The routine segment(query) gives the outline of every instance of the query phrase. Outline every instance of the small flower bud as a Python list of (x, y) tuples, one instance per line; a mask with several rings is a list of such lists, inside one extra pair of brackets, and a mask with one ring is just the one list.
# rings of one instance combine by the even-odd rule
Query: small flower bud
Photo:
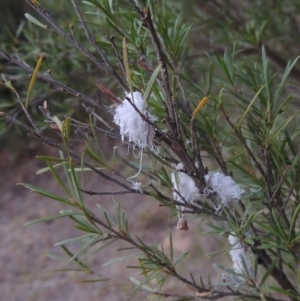
[(181, 218), (179, 220), (177, 224), (176, 229), (179, 230), (187, 231), (189, 229), (188, 226), (187, 221), (184, 214), (183, 214)]

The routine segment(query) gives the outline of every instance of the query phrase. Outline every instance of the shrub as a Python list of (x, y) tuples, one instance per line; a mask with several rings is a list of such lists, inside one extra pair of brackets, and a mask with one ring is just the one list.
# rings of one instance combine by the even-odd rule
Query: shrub
[[(12, 82), (3, 77), (4, 84), (13, 92), (27, 118), (29, 125), (4, 112), (0, 113), (1, 117), (23, 128), (33, 136), (59, 151), (58, 157), (40, 156), (47, 166), (43, 171), (49, 171), (64, 191), (64, 195), (57, 195), (29, 184), (23, 184), (31, 191), (67, 205), (70, 210), (62, 210), (59, 214), (29, 222), (28, 225), (59, 218), (69, 218), (85, 234), (59, 243), (72, 262), (89, 274), (94, 270), (88, 265), (87, 258), (116, 240), (122, 240), (140, 252), (136, 255), (117, 258), (115, 262), (134, 257), (138, 259), (134, 267), (141, 270), (141, 279), (133, 280), (135, 287), (130, 296), (139, 290), (146, 290), (152, 300), (172, 297), (177, 300), (216, 299), (227, 297), (243, 300), (299, 300), (299, 191), (300, 187), (298, 147), (299, 143), (298, 112), (287, 84), (289, 75), (298, 76), (293, 70), (298, 58), (287, 63), (283, 74), (275, 74), (261, 39), (265, 28), (273, 32), (265, 23), (246, 27), (245, 40), (235, 44), (232, 51), (225, 50), (223, 56), (210, 54), (204, 59), (195, 60), (195, 68), (191, 67), (187, 39), (192, 27), (178, 12), (183, 4), (177, 0), (171, 3), (148, 1), (115, 1), (85, 0), (82, 7), (87, 11), (85, 17), (75, 0), (71, 0), (80, 23), (70, 26), (70, 33), (63, 29), (37, 1), (24, 0), (44, 19), (40, 21), (30, 15), (26, 15), (30, 21), (48, 31), (50, 36), (60, 43), (64, 40), (83, 55), (92, 67), (108, 74), (96, 84), (111, 105), (99, 101), (81, 91), (86, 82), (75, 89), (56, 79), (49, 73), (39, 72), (43, 65), (41, 55), (34, 69), (20, 58), (0, 50), (0, 54), (8, 61), (33, 74), (25, 98), (20, 95)], [(178, 212), (178, 230), (188, 230), (188, 216), (193, 213), (200, 222), (206, 218), (212, 236), (228, 238), (228, 252), (232, 259), (232, 266), (215, 265), (222, 271), (222, 282), (211, 282), (209, 278), (197, 281), (193, 274), (185, 278), (177, 267), (187, 254), (174, 259), (172, 231), (169, 240), (170, 250), (166, 251), (163, 247), (148, 245), (129, 231), (128, 217), (117, 202), (114, 215), (110, 216), (100, 204), (101, 215), (91, 209), (85, 201), (85, 194), (95, 195), (138, 194), (141, 199), (149, 195), (160, 205), (169, 207), (171, 213)], [(51, 128), (61, 134), (59, 140), (37, 126), (28, 109), (36, 79), (40, 79), (55, 89), (78, 99), (83, 105), (88, 116), (85, 123), (70, 116), (64, 117), (51, 112), (51, 103), (45, 102), (38, 107)], [(101, 152), (103, 135), (120, 140), (135, 156), (136, 165), (129, 164), (129, 169), (119, 170), (115, 164), (119, 159), (112, 148), (110, 157)], [(92, 174), (116, 184), (121, 191), (90, 191), (83, 179)], [(163, 290), (167, 277), (188, 285), (185, 295)], [(245, 41), (261, 48), (261, 60), (252, 54), (241, 59), (238, 52), (245, 49)], [(86, 145), (82, 154), (74, 145), (73, 140), (80, 135)], [(85, 32), (89, 45), (82, 44), (77, 38), (77, 31)], [(81, 242), (81, 247), (73, 254), (67, 246), (70, 242)], [(221, 12), (216, 0), (206, 4), (205, 8), (215, 8), (215, 14)], [(234, 22), (239, 14), (226, 6), (230, 21)], [(99, 38), (99, 28), (109, 36)], [(76, 59), (69, 64), (82, 66)], [(65, 176), (60, 175), (59, 168), (63, 169)], [(215, 31), (223, 24), (216, 24)], [(230, 27), (230, 35), (236, 28)], [(91, 248), (99, 244), (98, 250)], [(152, 181), (146, 182), (145, 175)]]

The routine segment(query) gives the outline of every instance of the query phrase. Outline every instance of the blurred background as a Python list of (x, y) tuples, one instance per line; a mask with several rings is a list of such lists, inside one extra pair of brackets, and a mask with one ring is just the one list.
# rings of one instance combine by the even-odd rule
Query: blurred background
[[(2, 264), (0, 276), (0, 290), (2, 300), (12, 301), (37, 300), (43, 301), (112, 300), (124, 300), (132, 288), (127, 285), (129, 276), (138, 276), (136, 271), (123, 269), (129, 262), (102, 267), (103, 263), (119, 256), (117, 249), (125, 246), (117, 243), (103, 250), (92, 258), (92, 264), (101, 275), (108, 276), (117, 281), (117, 286), (111, 281), (103, 283), (82, 283), (88, 280), (75, 272), (49, 271), (65, 268), (65, 264), (47, 255), (62, 256), (60, 248), (52, 246), (57, 242), (80, 234), (66, 219), (25, 228), (24, 224), (33, 219), (57, 213), (64, 208), (61, 204), (52, 202), (35, 195), (16, 183), (28, 183), (40, 186), (55, 193), (61, 192), (52, 177), (46, 173), (35, 175), (45, 165), (36, 159), (36, 155), (56, 155), (55, 151), (35, 140), (18, 127), (0, 120), (0, 260)], [(300, 43), (300, 0), (235, 1), (231, 0), (187, 1), (176, 0), (172, 1), (155, 1), (157, 11), (162, 15), (167, 14), (168, 18), (158, 26), (161, 31), (172, 32), (175, 18), (180, 18), (180, 24), (191, 27), (185, 46), (188, 50), (181, 54), (178, 66), (181, 72), (189, 75), (195, 83), (200, 83), (201, 67), (206, 68), (209, 64), (207, 56), (215, 58), (223, 55), (225, 49), (236, 47), (236, 61), (241, 64), (243, 60), (261, 61), (261, 45), (265, 47), (275, 73), (282, 74), (287, 63), (299, 55)], [(45, 51), (44, 71), (49, 69), (56, 79), (77, 90), (95, 99), (100, 97), (102, 102), (106, 102), (94, 85), (99, 79), (118, 94), (120, 90), (111, 83), (111, 79), (104, 75), (68, 43), (27, 21), (23, 15), (28, 12), (41, 20), (22, 0), (7, 1), (0, 0), (0, 47), (11, 55), (19, 56), (34, 67), (41, 53)], [(211, 273), (214, 280), (219, 281), (219, 270), (212, 268), (212, 263), (226, 264), (229, 260), (228, 255), (223, 256), (222, 250), (226, 250), (228, 242), (201, 235), (207, 228), (194, 217), (189, 217), (189, 232), (174, 231), (174, 247), (177, 255), (189, 250), (190, 254), (180, 268), (186, 276), (191, 271), (200, 277)], [(159, 242), (167, 249), (169, 230), (176, 227), (176, 218), (169, 219), (171, 214), (168, 209), (161, 208), (154, 200), (132, 196), (123, 196), (117, 199), (127, 213), (132, 231), (148, 243)], [(30, 112), (41, 128), (46, 128), (38, 108), (46, 99), (51, 107), (51, 112), (59, 116), (69, 115), (84, 121), (88, 116), (76, 98), (58, 92), (47, 84), (37, 81), (29, 108)], [(61, 27), (69, 32), (69, 24), (73, 24), (79, 41), (91, 49), (82, 30), (76, 28), (77, 18), (70, 1), (46, 1), (41, 1)], [(92, 14), (90, 6), (82, 5), (97, 41), (106, 51), (112, 62), (116, 63), (110, 44), (106, 41), (105, 36), (114, 34), (113, 30), (108, 28), (100, 11)], [(0, 73), (13, 82), (23, 99), (26, 95), (30, 79), (28, 73), (0, 58)], [(14, 95), (0, 84), (0, 111), (4, 111), (25, 122), (25, 117)], [(109, 213), (114, 211), (111, 197), (89, 197), (87, 201), (93, 209), (96, 203), (103, 205)], [(165, 290), (183, 292), (187, 289), (170, 280)], [(300, 77), (300, 67), (298, 62), (290, 77), (298, 85)], [(104, 151), (108, 154), (116, 142), (103, 137)], [(90, 188), (99, 186), (99, 179), (91, 177), (89, 184)], [(108, 190), (115, 188), (101, 179), (101, 185), (105, 185)], [(217, 251), (221, 251), (210, 258), (202, 255)], [(142, 300), (146, 296), (141, 293), (132, 300)], [(130, 9), (128, 1), (120, 1)], [(119, 151), (126, 155), (126, 147)]]

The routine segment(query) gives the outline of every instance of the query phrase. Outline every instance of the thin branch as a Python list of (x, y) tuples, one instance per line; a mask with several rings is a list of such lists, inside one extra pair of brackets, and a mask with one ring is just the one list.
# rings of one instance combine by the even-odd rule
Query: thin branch
[(175, 108), (173, 104), (173, 100), (172, 93), (170, 86), (168, 72), (166, 63), (164, 59), (164, 55), (161, 47), (161, 43), (160, 42), (152, 21), (150, 9), (147, 9), (145, 13), (138, 7), (134, 1), (130, 1), (133, 3), (135, 9), (139, 14), (144, 24), (146, 24), (150, 34), (152, 40), (152, 44), (154, 48), (157, 58), (158, 61), (161, 66), (161, 71), (162, 83), (167, 101), (168, 111), (167, 109), (167, 114), (170, 116), (171, 122), (175, 123), (175, 117), (176, 113)]
[(252, 159), (256, 167), (260, 172), (266, 182), (266, 176), (265, 172), (260, 164), (256, 159), (254, 155), (245, 142), (244, 139), (241, 134), (237, 131), (235, 127), (230, 120), (222, 104), (220, 105), (223, 114), (226, 120), (230, 126), (234, 131), (237, 137), (243, 145), (251, 159)]
[(106, 38), (112, 45), (112, 47), (119, 62), (120, 67), (125, 77), (126, 75), (127, 77), (123, 61), (120, 55), (114, 40), (115, 37), (113, 36), (110, 37), (106, 36)]
[(281, 215), (284, 211), (284, 209), (289, 201), (290, 201), (290, 198), (297, 183), (298, 180), (295, 176), (295, 180), (294, 180), (292, 185), (289, 190), (287, 195), (279, 211), (278, 219), (279, 219)]
[(58, 25), (55, 20), (52, 19), (52, 18), (46, 9), (40, 5), (35, 4), (33, 1), (29, 0), (25, 0), (26, 3), (31, 7), (39, 14), (55, 29), (55, 33), (59, 34), (62, 37), (76, 47), (82, 53), (89, 59), (95, 63), (98, 68), (99, 68), (108, 74), (115, 78), (116, 81), (127, 91), (129, 91), (127, 87), (119, 76), (115, 77), (116, 73), (110, 66), (105, 63), (101, 63), (96, 57), (85, 48), (75, 39), (71, 36)]
[(37, 126), (36, 124), (30, 115), (24, 104), (19, 95), (16, 89), (12, 86), (11, 85), (11, 89), (15, 95), (22, 109), (26, 116), (26, 117), (36, 132), (39, 132), (42, 136), (43, 134)]
[[(102, 106), (95, 100), (61, 83), (57, 81), (51, 76), (48, 74), (46, 75), (42, 73), (37, 73), (37, 78), (41, 79), (46, 82), (47, 82), (53, 86), (56, 90), (70, 94), (86, 102), (98, 107)], [(16, 58), (12, 56), (11, 56), (5, 52), (0, 48), (0, 55), (9, 61), (27, 71), (32, 72), (34, 71), (34, 68), (33, 68), (20, 58)]]
[(83, 158), (77, 154), (71, 149), (67, 150), (59, 144), (56, 143), (46, 136), (39, 131), (34, 130), (24, 124), (11, 116), (2, 112), (0, 112), (0, 117), (4, 117), (7, 120), (12, 122), (25, 129), (33, 135), (40, 139), (45, 143), (55, 148), (63, 151), (68, 153), (73, 159), (75, 164), (81, 166), (82, 164), (86, 167), (90, 168), (92, 170), (97, 174), (103, 178), (120, 186), (128, 190), (131, 190), (131, 187), (125, 184), (110, 176), (99, 170), (92, 165), (81, 159)]
[[(129, 236), (127, 233), (120, 229), (111, 227), (112, 226), (106, 224), (91, 212), (89, 210), (87, 216), (89, 220), (96, 223), (110, 231), (119, 239), (123, 240), (127, 242), (143, 252), (145, 256), (161, 269), (161, 271), (176, 278), (181, 282), (186, 284), (193, 289), (196, 294), (200, 297), (202, 293), (207, 293), (207, 296), (202, 295), (202, 298), (210, 300), (211, 299), (215, 299), (232, 296), (241, 297), (257, 300), (261, 300), (260, 296), (254, 295), (246, 294), (236, 291), (224, 292), (222, 291), (212, 290), (209, 288), (205, 288), (200, 286), (180, 275), (176, 271), (174, 266), (165, 263), (159, 258), (156, 255), (150, 248), (145, 248), (144, 245), (140, 244)], [(271, 301), (285, 301), (278, 299), (274, 298), (265, 296), (266, 300)]]
[(91, 196), (98, 195), (118, 195), (129, 194), (136, 193), (143, 194), (143, 192), (139, 192), (139, 190), (134, 189), (122, 191), (118, 191), (102, 192), (98, 192), (89, 190), (79, 189), (83, 192)]
[[(231, 29), (240, 35), (240, 28), (245, 26), (247, 21), (243, 19), (241, 15), (237, 16), (228, 10), (229, 7), (234, 9), (236, 7), (232, 5), (226, 5), (224, 13), (224, 8), (218, 1), (214, 1), (206, 2), (196, 1), (195, 3), (200, 6), (202, 10), (205, 10), (207, 14), (211, 15), (215, 20), (223, 20), (222, 23), (226, 22), (223, 17), (227, 17), (233, 25), (232, 24)], [(252, 48), (245, 50), (247, 54), (250, 53), (250, 54), (255, 50), (260, 53), (262, 45), (264, 45), (267, 54), (270, 59), (271, 63), (278, 66), (283, 69), (285, 69), (288, 62), (272, 49), (275, 47), (269, 47), (264, 41), (260, 41), (259, 45), (254, 45), (253, 50)], [(289, 74), (299, 81), (300, 77), (300, 70), (294, 67)], [(222, 52), (220, 48), (215, 51)], [(235, 12), (238, 12), (237, 8)], [(218, 7), (219, 10), (215, 9)], [(208, 3), (210, 5), (205, 5)], [(223, 49), (222, 53), (225, 51)]]
[[(286, 275), (285, 273), (281, 272), (279, 268), (275, 265), (272, 270), (271, 273), (272, 276), (282, 288), (293, 293), (294, 293), (296, 297), (298, 295), (297, 291)], [(272, 259), (271, 258), (267, 253), (265, 249), (258, 249), (259, 246), (261, 246), (261, 241), (259, 240), (254, 239), (254, 244), (252, 247), (250, 244), (251, 251), (255, 254), (261, 259), (261, 263), (266, 270), (269, 268), (272, 263)], [(299, 300), (296, 298), (290, 297), (290, 300), (294, 301)]]
[(273, 193), (270, 199), (270, 202), (273, 203), (279, 192), (283, 184), (287, 173), (291, 168), (291, 166), (288, 166), (284, 171), (280, 179), (279, 183), (276, 188), (276, 189)]
[(89, 168), (92, 170), (101, 177), (122, 187), (128, 190), (129, 190), (132, 188), (114, 178), (106, 174), (92, 165), (83, 160), (81, 156), (77, 155), (74, 151), (70, 151), (70, 155), (74, 158), (78, 159), (77, 160), (75, 163), (80, 166), (83, 164), (84, 166)]
[(264, 158), (265, 166), (266, 170), (265, 177), (265, 181), (269, 199), (270, 200), (272, 196), (271, 194), (272, 188), (274, 184), (274, 180), (271, 163), (269, 153), (270, 151), (268, 146), (264, 148), (261, 148), (262, 155)]
[(82, 26), (89, 41), (96, 50), (101, 57), (104, 62), (106, 67), (105, 68), (106, 73), (110, 74), (124, 89), (126, 92), (130, 92), (128, 87), (123, 80), (117, 73), (111, 65), (106, 55), (102, 49), (98, 46), (94, 37), (90, 32), (90, 31), (86, 24), (75, 0), (71, 0), (71, 1), (78, 16), (80, 20)]
[(152, 40), (153, 46), (157, 56), (158, 61), (161, 66), (161, 72), (163, 85), (165, 92), (167, 100), (170, 117), (173, 122), (175, 121), (175, 114), (176, 114), (173, 103), (172, 94), (170, 86), (168, 73), (167, 66), (165, 62), (163, 53), (160, 42), (153, 24), (150, 11), (149, 9), (144, 16), (144, 20), (146, 23), (148, 27)]

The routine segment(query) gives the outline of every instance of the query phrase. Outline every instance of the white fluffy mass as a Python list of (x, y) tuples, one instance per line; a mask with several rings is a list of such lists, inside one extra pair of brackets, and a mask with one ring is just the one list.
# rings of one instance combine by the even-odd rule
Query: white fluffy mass
[[(171, 176), (171, 180), (174, 188), (173, 197), (175, 201), (184, 202), (182, 198), (187, 202), (191, 203), (195, 201), (200, 196), (199, 191), (193, 179), (185, 173), (184, 172), (180, 172), (179, 170), (183, 170), (183, 165), (184, 164), (180, 163), (175, 167), (177, 171), (172, 173)], [(179, 194), (176, 192), (177, 190)]]
[(245, 271), (244, 267), (245, 265), (250, 273), (251, 269), (251, 265), (249, 255), (247, 251), (245, 250), (240, 241), (236, 236), (230, 235), (229, 234), (228, 240), (232, 247), (229, 253), (232, 259), (233, 263), (233, 269), (237, 272), (241, 274), (245, 273)]
[(132, 93), (127, 93), (122, 103), (116, 108), (113, 121), (120, 127), (120, 133), (122, 137), (122, 142), (126, 139), (134, 145), (142, 149), (148, 148), (152, 150), (155, 148), (153, 141), (154, 137), (154, 128), (147, 122), (143, 119), (131, 103), (132, 102), (144, 117), (151, 122), (156, 121), (156, 117), (151, 114), (147, 111), (146, 104), (142, 94), (138, 91)]
[(229, 206), (227, 205), (231, 202), (237, 202), (240, 198), (241, 196), (244, 192), (234, 181), (230, 176), (226, 176), (223, 174), (219, 172), (208, 173), (210, 174), (204, 176), (207, 184), (213, 191), (217, 193), (217, 195), (220, 199), (224, 206)]

